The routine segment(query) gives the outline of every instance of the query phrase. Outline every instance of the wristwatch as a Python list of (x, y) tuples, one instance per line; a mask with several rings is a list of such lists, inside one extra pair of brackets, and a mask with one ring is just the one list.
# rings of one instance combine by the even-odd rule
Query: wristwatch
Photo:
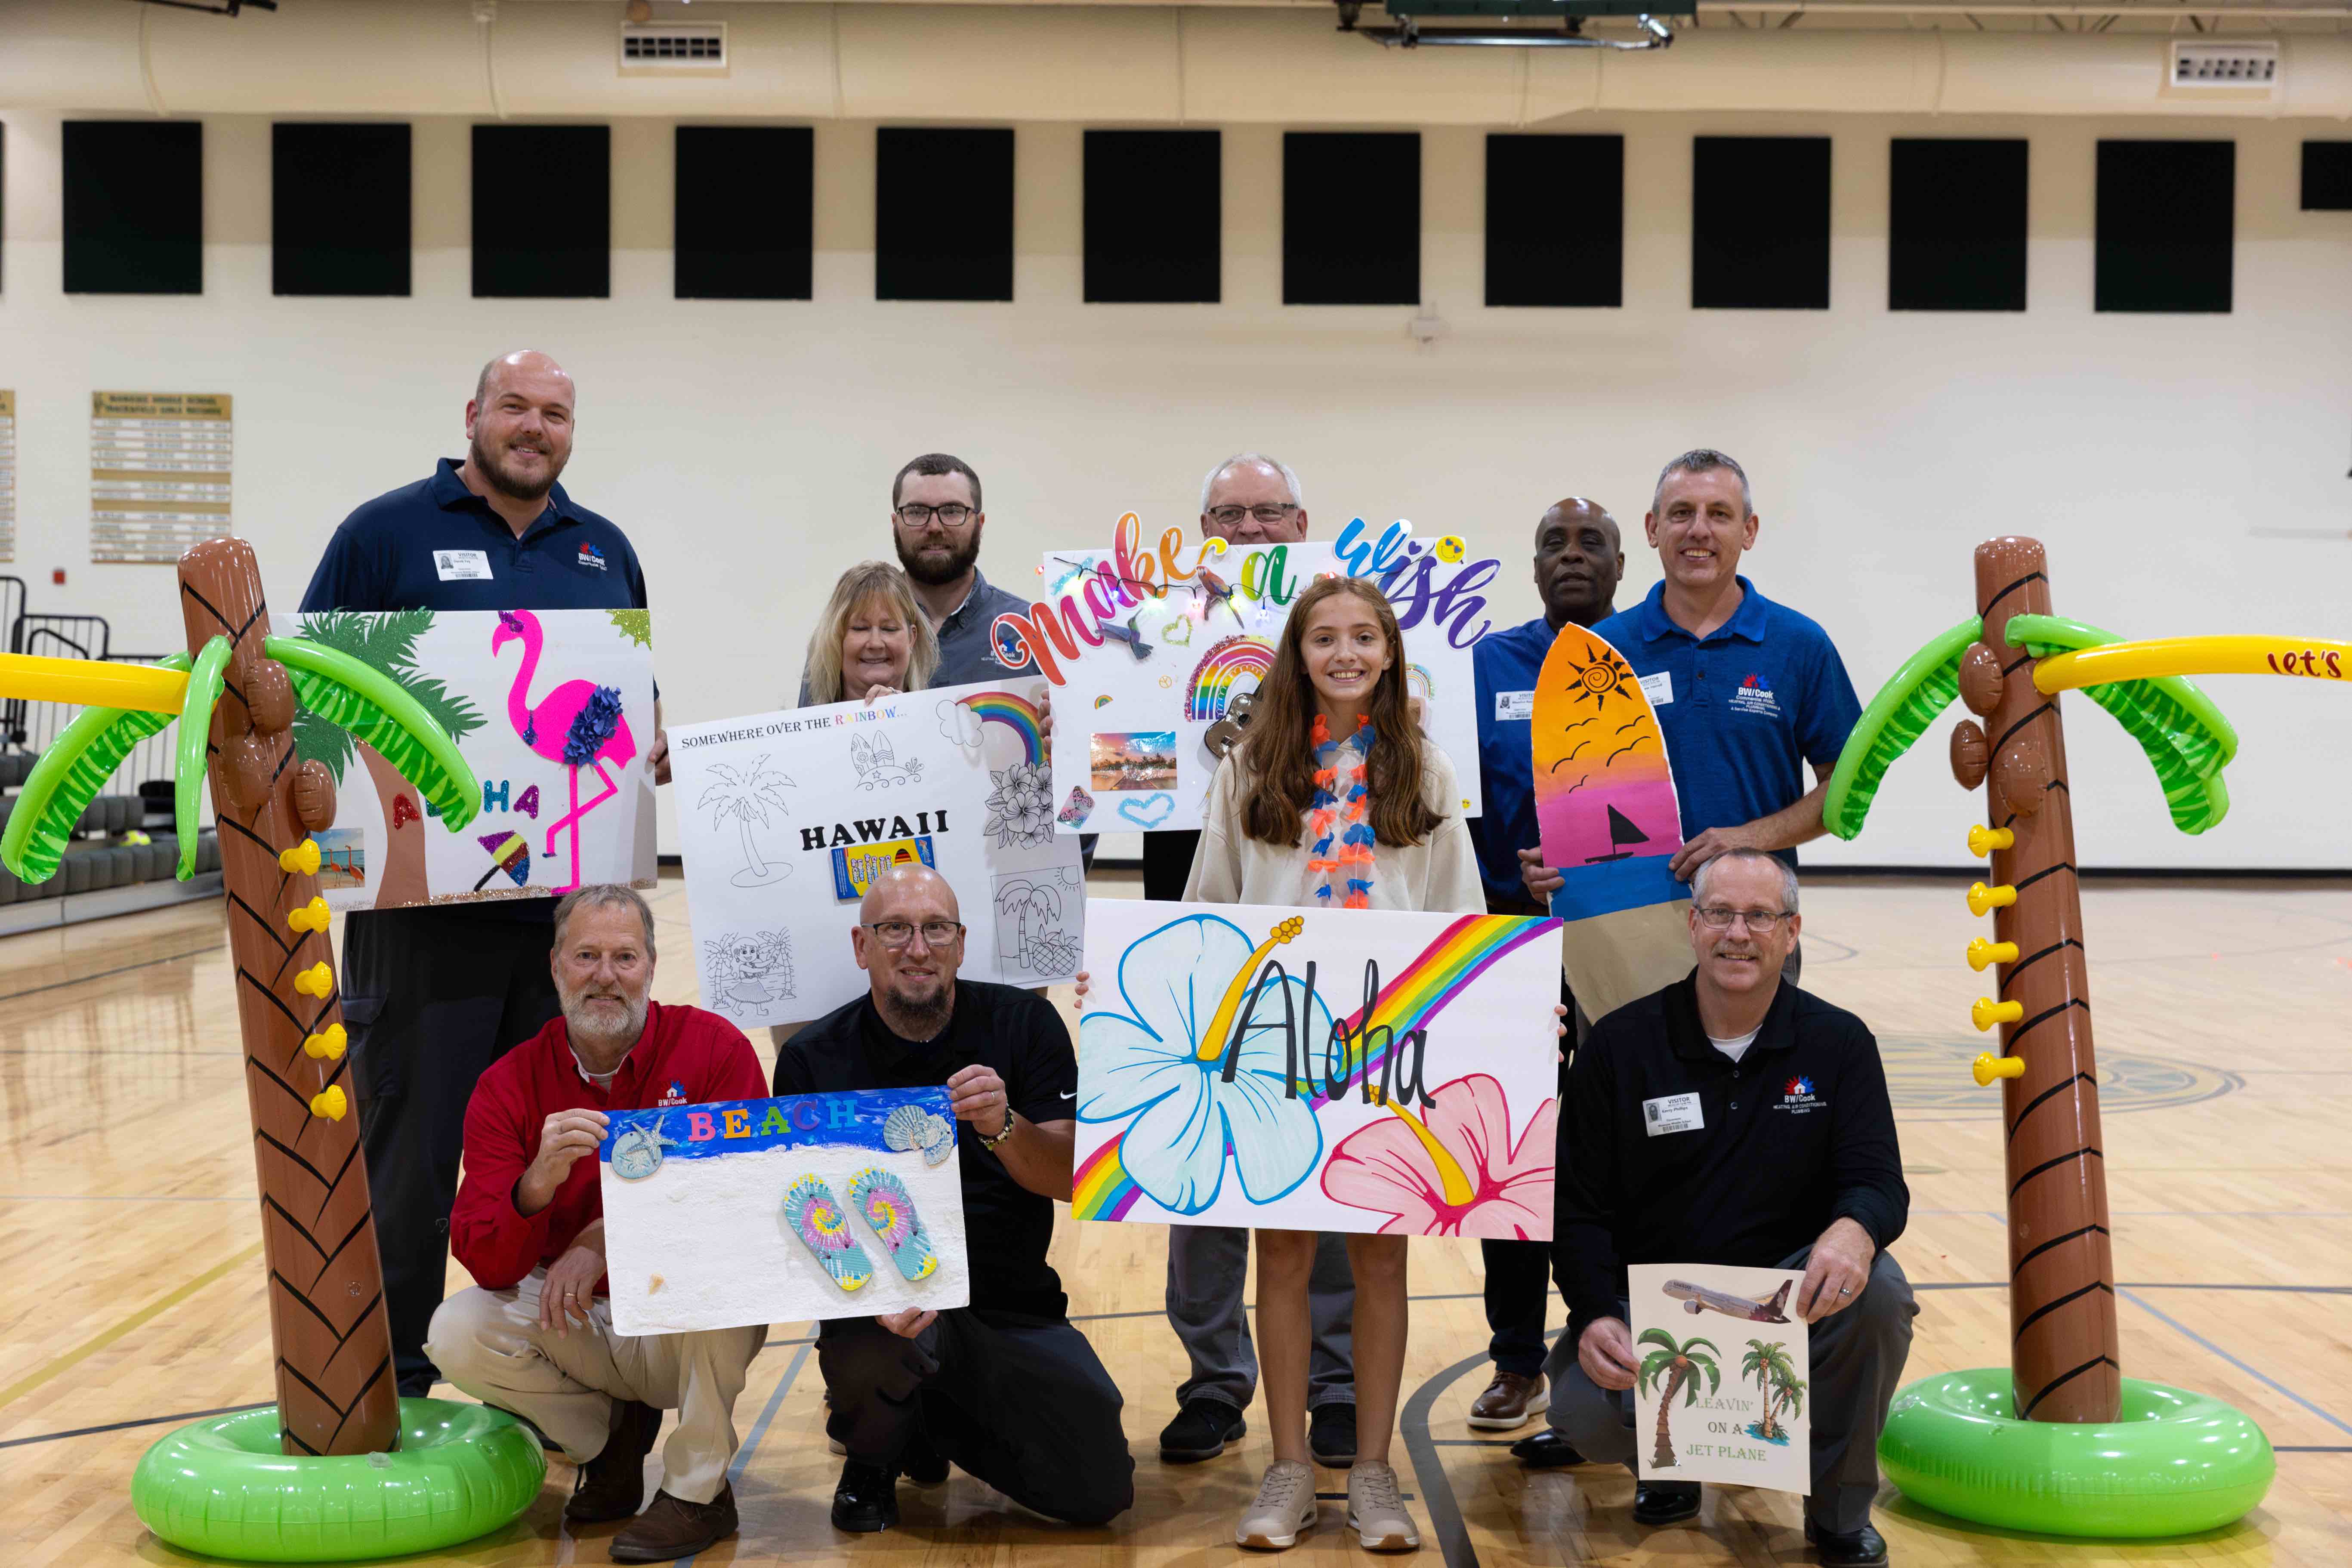
[(992, 1136), (978, 1134), (975, 1128), (975, 1134), (982, 1149), (992, 1151), (1011, 1138), (1014, 1129), (1014, 1116), (1008, 1103), (1005, 1109), (1005, 1119), (1003, 1126), (1000, 1132)]

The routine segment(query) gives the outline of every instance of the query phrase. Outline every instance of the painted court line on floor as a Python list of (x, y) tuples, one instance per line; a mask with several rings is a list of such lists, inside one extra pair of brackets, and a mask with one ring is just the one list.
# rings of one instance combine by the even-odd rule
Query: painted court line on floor
[(61, 1373), (233, 1271), (261, 1256), (264, 1245), (259, 1241), (132, 1314), (36, 1372), (0, 1391), (0, 1408)]

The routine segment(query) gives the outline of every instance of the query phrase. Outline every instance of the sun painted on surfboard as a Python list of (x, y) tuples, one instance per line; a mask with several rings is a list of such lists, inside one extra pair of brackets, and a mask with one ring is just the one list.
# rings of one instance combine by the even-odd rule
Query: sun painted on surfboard
[(1658, 720), (1648, 694), (1623, 658), (1607, 641), (1571, 623), (1563, 626), (1542, 667), (1536, 687), (1531, 740), (1537, 811), (1546, 864), (1564, 869), (1671, 854), (1682, 847), (1679, 809)]

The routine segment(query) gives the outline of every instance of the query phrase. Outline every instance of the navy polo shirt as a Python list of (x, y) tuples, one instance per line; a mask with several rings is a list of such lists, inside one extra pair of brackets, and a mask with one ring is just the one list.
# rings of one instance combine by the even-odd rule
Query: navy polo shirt
[(1516, 851), (1538, 846), (1540, 836), (1532, 788), (1531, 721), (1533, 694), (1539, 670), (1559, 634), (1547, 619), (1540, 617), (1480, 639), (1473, 646), (1482, 814), (1468, 824), (1480, 865), (1482, 882), (1489, 898), (1522, 904), (1529, 901)]
[(379, 612), (419, 608), (460, 611), (647, 608), (645, 577), (633, 548), (617, 525), (572, 501), (560, 484), (550, 489), (545, 510), (519, 539), (483, 498), (472, 494), (457, 475), (457, 460), (444, 458), (431, 477), (366, 501), (350, 514), (332, 537), (300, 604), (305, 615), (333, 610)]
[[(1729, 620), (1704, 639), (1695, 638), (1664, 612), (1662, 581), (1641, 604), (1591, 628), (1622, 655), (1647, 689), (1665, 737), (1686, 840), (1711, 827), (1739, 826), (1784, 809), (1806, 795), (1805, 763), (1827, 777), (1862, 711), (1856, 691), (1829, 636), (1814, 620), (1764, 597), (1741, 575), (1742, 603)], [(1798, 860), (1792, 848), (1777, 853), (1792, 867)]]

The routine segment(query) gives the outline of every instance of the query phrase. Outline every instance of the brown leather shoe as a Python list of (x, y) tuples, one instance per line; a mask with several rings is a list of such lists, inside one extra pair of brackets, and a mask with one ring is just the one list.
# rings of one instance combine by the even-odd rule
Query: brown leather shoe
[(730, 1486), (725, 1486), (710, 1503), (689, 1503), (660, 1489), (643, 1514), (614, 1537), (609, 1556), (616, 1563), (645, 1563), (666, 1562), (697, 1554), (736, 1532), (739, 1521)]
[(1547, 1382), (1541, 1373), (1529, 1377), (1497, 1369), (1488, 1387), (1473, 1405), (1466, 1423), (1475, 1429), (1509, 1430), (1522, 1426), (1549, 1406)]
[(564, 1510), (563, 1519), (571, 1524), (592, 1524), (635, 1516), (644, 1502), (644, 1461), (658, 1435), (663, 1411), (635, 1401), (616, 1402), (614, 1426), (603, 1450), (578, 1468), (574, 1491)]

